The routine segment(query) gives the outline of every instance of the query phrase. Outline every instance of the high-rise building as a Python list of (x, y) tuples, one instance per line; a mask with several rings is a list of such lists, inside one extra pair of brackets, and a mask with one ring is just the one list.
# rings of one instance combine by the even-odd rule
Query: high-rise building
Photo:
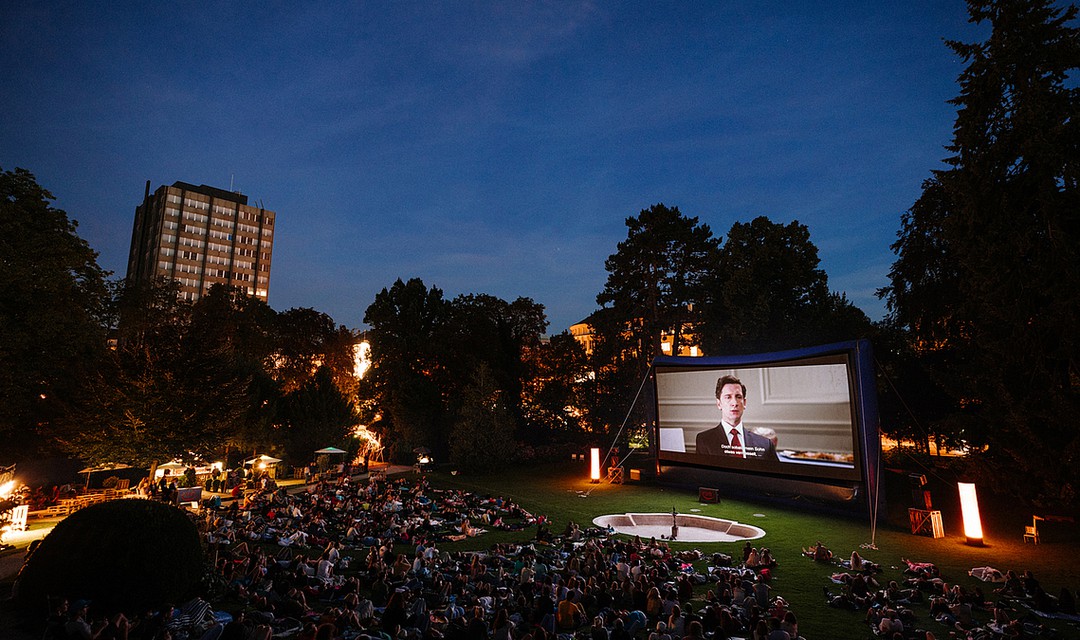
[(273, 247), (275, 212), (248, 205), (248, 196), (204, 185), (196, 186), (182, 182), (161, 186), (152, 195), (147, 181), (144, 199), (136, 208), (127, 272), (128, 281), (148, 282), (162, 276), (178, 281), (182, 297), (195, 301), (215, 283), (233, 285), (262, 300), (267, 301)]

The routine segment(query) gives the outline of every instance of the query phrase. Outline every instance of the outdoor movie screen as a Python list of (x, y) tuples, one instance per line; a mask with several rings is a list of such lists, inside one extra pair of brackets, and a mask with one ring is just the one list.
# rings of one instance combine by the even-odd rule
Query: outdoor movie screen
[(826, 479), (860, 481), (862, 471), (854, 366), (847, 353), (837, 353), (754, 364), (710, 363), (708, 358), (687, 359), (669, 358), (655, 367), (659, 461), (723, 469)]

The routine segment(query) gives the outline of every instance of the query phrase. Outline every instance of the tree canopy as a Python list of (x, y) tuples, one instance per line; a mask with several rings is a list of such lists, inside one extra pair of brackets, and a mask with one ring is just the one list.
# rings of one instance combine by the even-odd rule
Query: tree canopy
[(1080, 208), (1077, 176), (1080, 145), (1079, 94), (1072, 79), (1080, 63), (1080, 33), (1075, 26), (1077, 9), (1042, 0), (968, 1), (972, 22), (990, 24), (990, 34), (984, 42), (947, 44), (967, 65), (958, 80), (957, 114), (945, 169), (937, 170), (924, 182), (922, 195), (902, 218), (889, 285), (881, 291), (895, 322), (909, 329), (918, 349), (932, 358), (932, 374), (953, 398), (951, 418), (964, 440), (989, 446), (979, 460), (985, 481), (1010, 487), (1044, 502), (1075, 502), (1080, 438), (1071, 420), (1080, 407), (1078, 336), (1080, 332)]
[(77, 223), (51, 204), (55, 197), (37, 183), (35, 177), (23, 168), (0, 172), (0, 364), (0, 447), (10, 455), (33, 455), (46, 433), (58, 423), (63, 423), (89, 397), (86, 383), (106, 357), (106, 326), (108, 314), (107, 273), (97, 265), (97, 253), (76, 234)]
[(705, 348), (710, 353), (773, 351), (794, 346), (800, 342), (820, 343), (818, 336), (806, 337), (803, 332), (812, 333), (817, 324), (811, 318), (825, 308), (829, 295), (826, 273), (821, 268), (816, 246), (811, 242), (809, 229), (795, 220), (785, 225), (760, 216), (748, 223), (734, 222), (720, 251), (718, 267), (710, 273), (710, 298), (706, 308), (707, 316)]
[(504, 469), (512, 464), (514, 452), (516, 448), (514, 439), (515, 421), (513, 410), (513, 403), (497, 385), (488, 365), (483, 363), (477, 367), (468, 385), (464, 388), (458, 416), (452, 428), (449, 453), (451, 462), (465, 471), (483, 473)]
[(424, 446), (442, 453), (447, 450), (447, 406), (449, 388), (442, 349), (446, 335), (449, 307), (440, 289), (433, 287), (429, 290), (419, 278), (413, 278), (406, 282), (399, 279), (390, 287), (380, 291), (365, 312), (364, 321), (371, 326), (372, 348), (371, 393), (380, 399), (382, 423), (378, 429), (387, 436), (384, 446), (391, 447), (402, 457), (416, 447)]
[(377, 429), (392, 439), (398, 459), (407, 460), (415, 447), (429, 447), (440, 460), (452, 455), (477, 469), (488, 467), (477, 459), (493, 452), (492, 448), (464, 457), (452, 447), (452, 429), (460, 431), (462, 414), (484, 409), (471, 404), (479, 393), (499, 396), (499, 423), (511, 439), (520, 436), (523, 423), (523, 380), (531, 374), (533, 363), (528, 356), (538, 350), (547, 322), (543, 306), (525, 297), (509, 302), (487, 294), (466, 294), (446, 302), (440, 289), (427, 287), (420, 279), (398, 280), (389, 288), (381, 291), (364, 316), (371, 327), (373, 373), (363, 387), (365, 419), (374, 418), (367, 407), (374, 402), (380, 407)]
[(678, 344), (686, 331), (697, 331), (695, 306), (705, 299), (705, 279), (716, 264), (718, 242), (708, 225), (682, 214), (677, 207), (669, 207), (661, 203), (640, 211), (639, 216), (626, 219), (627, 238), (618, 244), (617, 251), (604, 261), (608, 276), (603, 290), (597, 297), (597, 304), (612, 308), (614, 313), (606, 315), (616, 321), (610, 326), (598, 326), (608, 339), (634, 354), (638, 367), (643, 371), (655, 356), (661, 354), (661, 341), (663, 332), (673, 332), (674, 352), (678, 353)]

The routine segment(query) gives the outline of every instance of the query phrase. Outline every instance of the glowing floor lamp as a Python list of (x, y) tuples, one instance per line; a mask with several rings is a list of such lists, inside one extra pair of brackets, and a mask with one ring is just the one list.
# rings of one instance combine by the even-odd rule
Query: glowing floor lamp
[(961, 505), (964, 528), (967, 544), (977, 546), (983, 546), (983, 535), (977, 497), (976, 488), (973, 483), (958, 483), (958, 487)]
[(590, 483), (600, 483), (600, 448), (591, 448), (591, 468)]

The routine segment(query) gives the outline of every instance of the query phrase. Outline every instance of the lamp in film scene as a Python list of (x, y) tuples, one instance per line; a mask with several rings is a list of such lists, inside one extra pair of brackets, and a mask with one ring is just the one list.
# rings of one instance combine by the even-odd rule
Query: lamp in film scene
[(976, 489), (974, 483), (958, 483), (958, 488), (960, 499), (965, 534), (968, 545), (983, 546), (983, 536)]
[(590, 483), (600, 483), (600, 448), (591, 448), (591, 464)]

